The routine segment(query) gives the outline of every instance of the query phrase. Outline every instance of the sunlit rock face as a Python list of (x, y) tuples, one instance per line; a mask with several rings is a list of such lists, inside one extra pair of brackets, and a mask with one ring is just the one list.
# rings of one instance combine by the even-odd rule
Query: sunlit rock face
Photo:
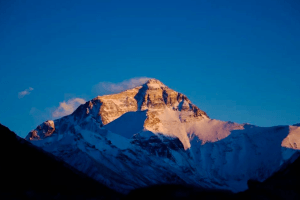
[(186, 96), (171, 89), (156, 79), (150, 79), (143, 85), (112, 95), (99, 96), (78, 107), (72, 114), (53, 121), (47, 121), (29, 133), (26, 139), (52, 153), (86, 174), (114, 189), (125, 193), (135, 188), (165, 183), (184, 184), (190, 184), (207, 188), (228, 189), (234, 191), (241, 191), (247, 189), (247, 181), (250, 179), (262, 181), (274, 173), (285, 163), (295, 156), (300, 147), (300, 127), (294, 126), (281, 126), (265, 128), (246, 124), (239, 124), (232, 122), (225, 122), (209, 118), (206, 113), (193, 104)]
[[(117, 94), (101, 96), (97, 97), (91, 101), (86, 103), (85, 105), (87, 108), (87, 114), (91, 112), (95, 113), (98, 111), (97, 115), (101, 118), (103, 125), (107, 124), (127, 112), (134, 111), (141, 111), (148, 110), (149, 113), (147, 121), (147, 125), (153, 126), (159, 122), (159, 119), (154, 117), (156, 113), (162, 112), (165, 108), (170, 108), (176, 111), (182, 111), (187, 114), (181, 116), (181, 121), (185, 121), (201, 119), (205, 117), (208, 118), (208, 117), (204, 111), (202, 111), (194, 105), (191, 102), (186, 96), (171, 89), (170, 89), (158, 80), (154, 79), (151, 79), (143, 85)], [(94, 105), (101, 105), (96, 107), (96, 112), (93, 112)], [(150, 114), (153, 112), (155, 114)]]
[[(209, 118), (206, 113), (193, 104), (191, 102), (186, 96), (171, 89), (166, 86), (158, 80), (154, 79), (151, 79), (141, 86), (116, 94), (101, 96), (99, 96), (79, 107), (73, 114), (76, 121), (80, 122), (87, 117), (90, 116), (102, 126), (111, 122), (128, 112), (146, 111), (147, 118), (144, 122), (143, 127), (148, 130), (158, 133), (165, 133), (170, 136), (174, 136), (179, 138), (183, 142), (186, 149), (190, 147), (187, 136), (182, 133), (171, 132), (165, 128), (164, 123), (168, 126), (168, 125), (180, 123), (179, 124), (197, 121)], [(165, 116), (166, 112), (176, 116), (174, 120)], [(180, 125), (180, 130), (184, 125)]]
[(30, 132), (26, 138), (28, 140), (39, 139), (43, 139), (43, 138), (51, 136), (52, 134), (55, 130), (55, 126), (53, 121), (51, 120), (49, 120), (40, 125), (34, 130)]

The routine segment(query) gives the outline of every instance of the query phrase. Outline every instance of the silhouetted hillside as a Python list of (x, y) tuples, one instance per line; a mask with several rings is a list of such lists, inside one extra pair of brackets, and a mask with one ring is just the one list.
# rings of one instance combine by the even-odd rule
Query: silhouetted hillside
[(117, 199), (122, 198), (120, 194), (102, 185), (76, 170), (64, 162), (56, 158), (48, 153), (17, 136), (6, 127), (0, 124), (0, 134), (1, 138), (0, 145), (0, 156), (1, 160), (0, 169), (0, 180), (1, 184), (0, 193), (0, 199)]
[(202, 189), (202, 188), (185, 185), (156, 185), (150, 187), (142, 188), (131, 191), (126, 197), (125, 199), (128, 200), (135, 200), (142, 199), (142, 197), (147, 197), (148, 199), (163, 200), (181, 200), (185, 199), (198, 200), (209, 200), (232, 199), (237, 199), (235, 194), (230, 191), (218, 190), (206, 189)]

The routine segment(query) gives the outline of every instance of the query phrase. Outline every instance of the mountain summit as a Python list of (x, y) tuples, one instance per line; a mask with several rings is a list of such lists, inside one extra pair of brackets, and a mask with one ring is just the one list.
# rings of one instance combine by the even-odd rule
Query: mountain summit
[(290, 162), (297, 157), (300, 146), (300, 127), (295, 126), (259, 127), (248, 124), (239, 124), (232, 122), (225, 122), (209, 118), (206, 113), (193, 104), (186, 96), (171, 89), (156, 79), (150, 79), (143, 85), (112, 95), (99, 96), (78, 107), (72, 114), (53, 121), (46, 121), (28, 134), (25, 139), (62, 159), (74, 167), (109, 187), (125, 193), (133, 189), (156, 184), (189, 184), (206, 188), (227, 189), (237, 192), (247, 189), (247, 183), (249, 179), (263, 181), (281, 168), (283, 164)]
[[(177, 126), (178, 124), (195, 121), (198, 121), (209, 118), (206, 113), (193, 104), (191, 102), (186, 96), (169, 88), (157, 79), (150, 79), (143, 85), (125, 91), (118, 94), (99, 96), (87, 102), (79, 107), (74, 113), (74, 118), (77, 123), (88, 117), (88, 118), (92, 117), (101, 126), (107, 125), (122, 116), (124, 113), (129, 113), (122, 118), (133, 118), (137, 117), (140, 119), (135, 126), (143, 126), (143, 128), (156, 133), (164, 133), (168, 135), (178, 137), (187, 149), (190, 147), (186, 133), (182, 133), (177, 131), (170, 131), (171, 126)], [(49, 128), (45, 133), (40, 131), (33, 131), (32, 134), (26, 139), (37, 139), (46, 137), (53, 133), (55, 129), (53, 121), (48, 121), (44, 124)], [(130, 139), (136, 132), (130, 132), (130, 130), (124, 130), (123, 126), (120, 130), (115, 130), (118, 132), (123, 131)], [(117, 123), (113, 125), (108, 125), (112, 128), (117, 129), (113, 127)], [(128, 112), (136, 112), (136, 114), (131, 114)], [(182, 129), (182, 126), (177, 128)]]

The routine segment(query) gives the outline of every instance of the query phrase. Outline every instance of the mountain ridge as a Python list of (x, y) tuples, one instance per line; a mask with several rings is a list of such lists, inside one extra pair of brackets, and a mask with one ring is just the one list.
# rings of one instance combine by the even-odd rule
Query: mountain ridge
[(300, 127), (292, 126), (259, 127), (248, 124), (239, 124), (232, 122), (224, 122), (209, 118), (206, 113), (193, 104), (186, 96), (169, 88), (156, 79), (151, 79), (143, 85), (112, 95), (99, 96), (78, 107), (72, 114), (53, 121), (47, 121), (28, 134), (26, 139), (59, 157), (79, 170), (112, 188), (125, 193), (136, 188), (158, 184), (189, 184), (206, 188), (223, 189), (229, 189), (236, 192), (245, 190), (249, 179), (263, 181), (274, 173), (300, 149), (300, 140), (296, 137), (300, 135)]
[[(159, 128), (161, 120), (157, 115), (164, 109), (168, 108), (174, 111), (181, 111), (178, 113), (184, 113), (177, 117), (182, 123), (191, 120), (200, 120), (204, 118), (209, 118), (206, 113), (193, 104), (191, 102), (186, 96), (171, 89), (166, 86), (157, 79), (151, 79), (141, 86), (126, 90), (117, 94), (98, 96), (95, 98), (78, 107), (74, 112), (76, 117), (80, 119), (85, 117), (90, 114), (101, 126), (105, 125), (120, 117), (124, 114), (128, 112), (143, 111), (147, 110), (147, 117), (144, 124), (145, 128), (155, 132), (163, 131)], [(30, 140), (41, 137), (43, 138), (52, 134), (55, 129), (53, 121), (50, 120), (45, 123), (52, 123), (48, 125), (49, 129), (44, 135), (39, 135), (37, 131), (33, 131), (30, 137), (25, 139)], [(181, 138), (181, 140), (187, 140), (187, 138)], [(186, 148), (190, 145), (186, 144)]]

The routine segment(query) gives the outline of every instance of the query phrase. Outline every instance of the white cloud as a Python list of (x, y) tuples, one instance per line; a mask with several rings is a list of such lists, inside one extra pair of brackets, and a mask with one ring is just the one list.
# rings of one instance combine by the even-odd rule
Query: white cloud
[(93, 91), (99, 95), (107, 94), (118, 93), (125, 90), (130, 89), (143, 84), (147, 82), (150, 78), (146, 77), (136, 77), (138, 78), (134, 78), (120, 82), (120, 83), (102, 82), (101, 82), (94, 86)]
[(19, 99), (24, 97), (25, 96), (30, 94), (33, 89), (32, 87), (27, 88), (29, 89), (25, 89), (25, 90), (18, 93), (18, 97)]
[(79, 105), (84, 103), (87, 102), (83, 99), (79, 98), (73, 98), (66, 101), (60, 102), (58, 107), (50, 107), (43, 109), (39, 109), (35, 107), (32, 107), (29, 113), (33, 118), (34, 122), (34, 123), (36, 126), (42, 123), (47, 120), (51, 120), (68, 115), (72, 113)]
[(60, 104), (58, 108), (55, 109), (52, 113), (52, 117), (57, 118), (65, 116), (70, 114), (73, 113), (74, 110), (82, 104), (84, 104), (86, 101), (84, 99), (80, 98), (71, 98), (73, 99), (69, 99), (66, 103), (65, 101), (58, 103)]

